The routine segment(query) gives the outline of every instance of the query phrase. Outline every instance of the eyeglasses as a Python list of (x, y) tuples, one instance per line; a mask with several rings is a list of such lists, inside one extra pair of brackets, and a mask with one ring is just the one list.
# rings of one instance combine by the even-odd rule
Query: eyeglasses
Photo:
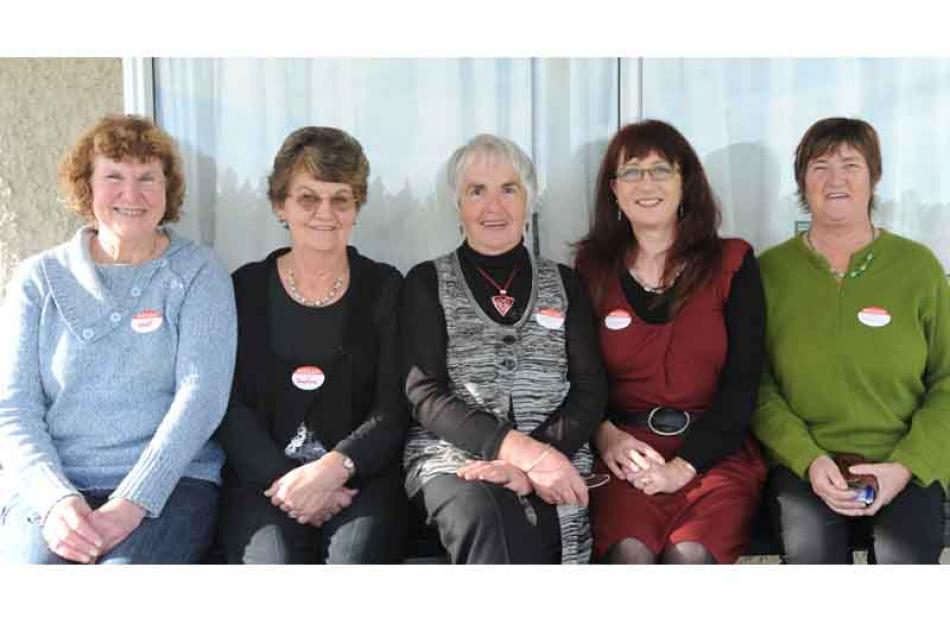
[(339, 194), (328, 196), (320, 196), (319, 194), (308, 192), (301, 192), (294, 196), (289, 197), (304, 210), (309, 212), (318, 209), (321, 203), (327, 202), (334, 211), (339, 212), (345, 212), (356, 206), (355, 197), (348, 194)]
[(660, 164), (649, 168), (630, 167), (620, 170), (616, 175), (616, 179), (629, 183), (640, 182), (648, 175), (654, 181), (661, 182), (670, 179), (679, 169), (664, 164)]

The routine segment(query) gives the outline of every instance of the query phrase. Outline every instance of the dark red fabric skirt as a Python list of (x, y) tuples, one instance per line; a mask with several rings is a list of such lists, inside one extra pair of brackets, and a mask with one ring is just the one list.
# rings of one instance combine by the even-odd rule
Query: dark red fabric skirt
[[(591, 490), (590, 495), (595, 558), (600, 558), (616, 543), (626, 538), (636, 538), (658, 556), (667, 545), (688, 541), (698, 542), (706, 547), (718, 563), (734, 563), (748, 544), (749, 531), (756, 514), (767, 468), (760, 451), (754, 440), (749, 437), (738, 452), (722, 460), (707, 472), (698, 476), (676, 493), (647, 495), (626, 481), (614, 477), (604, 486)], [(668, 460), (674, 458), (682, 442), (681, 437), (659, 436), (644, 428), (620, 427), (625, 431), (649, 444)], [(595, 465), (595, 472), (609, 472), (599, 457)]]

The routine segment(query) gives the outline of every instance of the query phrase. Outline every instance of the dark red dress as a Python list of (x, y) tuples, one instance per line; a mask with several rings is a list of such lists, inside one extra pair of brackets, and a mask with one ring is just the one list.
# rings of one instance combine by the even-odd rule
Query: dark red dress
[[(656, 406), (669, 406), (712, 416), (721, 415), (714, 408), (729, 341), (724, 311), (733, 277), (751, 247), (740, 239), (723, 240), (723, 257), (719, 277), (696, 293), (666, 323), (648, 323), (639, 316), (624, 293), (619, 277), (612, 282), (598, 311), (600, 342), (610, 382), (609, 409), (624, 412), (648, 411)], [(609, 484), (591, 491), (591, 503), (595, 557), (601, 557), (617, 542), (630, 537), (640, 540), (657, 556), (668, 545), (690, 540), (703, 544), (719, 563), (734, 563), (747, 544), (749, 527), (757, 509), (766, 469), (763, 457), (743, 426), (738, 450), (715, 461), (678, 492), (648, 496), (629, 483), (612, 476)], [(661, 436), (641, 427), (623, 426), (619, 428), (654, 447), (668, 461), (677, 455), (687, 435)], [(597, 471), (607, 472), (606, 466), (598, 460)], [(754, 391), (748, 400), (754, 405)], [(624, 313), (631, 317), (627, 326)], [(605, 320), (613, 312), (613, 320)]]

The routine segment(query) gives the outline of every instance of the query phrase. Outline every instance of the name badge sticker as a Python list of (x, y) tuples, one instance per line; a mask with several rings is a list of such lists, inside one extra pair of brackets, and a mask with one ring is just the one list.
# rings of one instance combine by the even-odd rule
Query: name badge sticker
[(546, 328), (552, 330), (560, 328), (563, 326), (565, 320), (565, 316), (563, 312), (559, 310), (551, 308), (544, 308), (535, 313), (535, 319), (537, 323)]
[(153, 332), (159, 328), (163, 322), (163, 316), (161, 312), (153, 309), (148, 309), (136, 313), (131, 319), (130, 324), (133, 331), (140, 334), (144, 334)]
[(889, 312), (885, 308), (873, 307), (866, 307), (860, 310), (857, 315), (858, 320), (864, 325), (874, 328), (878, 328), (883, 327), (889, 324), (892, 318)]
[(303, 366), (296, 369), (293, 373), (291, 379), (293, 384), (300, 390), (309, 391), (315, 390), (321, 387), (325, 380), (325, 374), (318, 366)]
[(632, 321), (630, 313), (622, 309), (615, 309), (607, 314), (604, 320), (604, 324), (607, 329), (615, 331), (624, 329), (630, 325)]

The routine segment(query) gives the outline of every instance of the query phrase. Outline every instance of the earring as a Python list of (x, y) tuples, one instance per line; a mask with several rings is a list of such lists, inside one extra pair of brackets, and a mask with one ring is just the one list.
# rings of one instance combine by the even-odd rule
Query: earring
[(617, 222), (622, 221), (623, 218), (622, 211), (618, 206), (617, 211)]
[(683, 218), (685, 214), (685, 211), (682, 203), (680, 203), (678, 207), (678, 215), (679, 219)]

